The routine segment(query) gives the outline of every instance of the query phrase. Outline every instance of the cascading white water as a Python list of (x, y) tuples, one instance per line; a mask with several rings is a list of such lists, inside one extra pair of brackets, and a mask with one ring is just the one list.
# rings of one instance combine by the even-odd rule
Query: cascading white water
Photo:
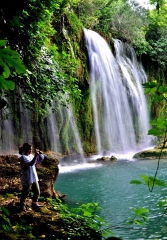
[[(20, 105), (20, 122), (21, 132), (21, 136), (22, 144), (26, 142), (30, 142), (31, 143), (33, 138), (32, 133), (32, 128), (31, 117), (30, 119), (31, 114), (29, 110), (24, 108), (21, 103)], [(17, 136), (16, 134), (15, 138)]]
[(55, 117), (55, 113), (52, 112), (50, 108), (49, 113), (49, 114), (47, 118), (47, 129), (49, 142), (51, 151), (56, 152), (62, 152), (61, 147), (59, 136), (59, 133), (56, 119)]
[[(58, 104), (57, 103), (55, 107), (56, 111), (54, 112), (50, 111), (48, 116), (46, 120), (47, 124), (47, 133), (50, 150), (54, 152), (59, 158), (63, 154), (71, 154), (77, 156), (78, 161), (84, 162), (84, 157), (83, 150), (80, 138), (71, 106), (68, 106), (68, 108)], [(12, 118), (7, 120), (1, 121), (0, 134), (0, 154), (18, 154), (18, 147), (22, 145), (25, 142), (33, 142), (32, 130), (31, 117), (31, 113), (20, 104), (19, 106), (20, 108), (20, 136), (14, 131), (14, 119)], [(16, 141), (20, 141), (20, 145), (18, 146), (19, 142)]]
[(0, 121), (1, 125), (0, 130), (0, 153), (3, 154), (8, 154), (12, 152), (13, 152), (14, 148), (13, 149), (14, 143), (14, 130), (13, 121), (10, 119), (4, 120), (3, 121), (1, 117)]
[(147, 77), (141, 64), (137, 61), (134, 50), (129, 46), (124, 44), (119, 40), (113, 39), (114, 43), (116, 58), (112, 53), (106, 41), (97, 33), (91, 30), (84, 29), (84, 31), (90, 63), (90, 82), (92, 98), (92, 102), (94, 117), (95, 132), (97, 144), (97, 148), (99, 155), (104, 150), (108, 150), (115, 153), (126, 153), (132, 151), (136, 152), (144, 148), (149, 147), (150, 143), (151, 137), (147, 135), (149, 128), (149, 118), (147, 109), (147, 105), (142, 86), (141, 84), (147, 81)]
[(56, 104), (56, 112), (53, 113), (51, 110), (48, 117), (47, 116), (47, 121), (48, 137), (50, 142), (51, 150), (57, 152), (64, 153), (64, 151), (68, 153), (76, 154), (79, 159), (83, 162), (84, 158), (83, 150), (82, 145), (79, 134), (74, 116), (72, 109), (73, 108), (69, 105), (66, 107)]

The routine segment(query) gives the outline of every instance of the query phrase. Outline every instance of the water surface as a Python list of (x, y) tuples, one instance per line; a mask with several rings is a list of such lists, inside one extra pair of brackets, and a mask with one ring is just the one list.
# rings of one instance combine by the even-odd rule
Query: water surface
[[(98, 202), (102, 209), (100, 215), (105, 218), (117, 236), (122, 237), (122, 239), (133, 239), (137, 240), (156, 239), (167, 239), (167, 216), (165, 215), (161, 218), (164, 211), (163, 209), (159, 209), (158, 204), (159, 201), (166, 198), (167, 194), (167, 189), (164, 187), (155, 187), (153, 192), (149, 192), (148, 186), (144, 185), (135, 185), (128, 183), (133, 179), (141, 180), (140, 175), (143, 174), (154, 176), (157, 166), (157, 160), (137, 160), (133, 161), (123, 160), (118, 160), (120, 161), (101, 164), (89, 163), (82, 165), (77, 165), (69, 167), (68, 166), (60, 167), (60, 173), (55, 184), (56, 191), (59, 191), (64, 194), (68, 194), (65, 199), (65, 201), (70, 207), (74, 207), (77, 204), (92, 202)], [(132, 210), (133, 206), (134, 208), (143, 207), (148, 208), (150, 211), (149, 220), (147, 225), (143, 227), (139, 226), (135, 228), (126, 224), (127, 220), (131, 217), (135, 217)], [(157, 178), (162, 179), (166, 184), (167, 180), (167, 160), (161, 160)]]

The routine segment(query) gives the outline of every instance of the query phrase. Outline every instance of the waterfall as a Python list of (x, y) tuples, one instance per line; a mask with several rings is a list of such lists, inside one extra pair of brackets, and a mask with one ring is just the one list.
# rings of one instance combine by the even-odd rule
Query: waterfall
[[(48, 143), (50, 150), (54, 152), (57, 157), (61, 157), (66, 154), (74, 157), (74, 160), (76, 157), (78, 161), (84, 163), (84, 157), (82, 145), (77, 127), (72, 108), (68, 103), (67, 107), (63, 106), (63, 105), (54, 103), (52, 107), (56, 110), (55, 111), (49, 110), (49, 113), (46, 119), (46, 124)], [(0, 133), (0, 154), (18, 154), (18, 149), (24, 142), (28, 142), (33, 143), (32, 126), (31, 120), (32, 116), (30, 111), (26, 109), (21, 104), (18, 106), (20, 114), (20, 133), (16, 132), (15, 126), (15, 122), (11, 114), (7, 113), (10, 117), (6, 120), (2, 121), (2, 117), (0, 118), (1, 122)]]
[(84, 29), (84, 33), (89, 57), (90, 69), (90, 85), (92, 97), (92, 105), (94, 117), (94, 123), (98, 154), (105, 150), (116, 153), (136, 152), (142, 149), (150, 146), (151, 137), (147, 135), (149, 128), (149, 118), (146, 98), (143, 91), (142, 84), (147, 81), (147, 77), (141, 63), (138, 62), (133, 48), (117, 39), (113, 39), (115, 53), (115, 57), (106, 41), (97, 33), (91, 30)]
[[(6, 119), (6, 120), (1, 117), (0, 120), (1, 125), (0, 130), (0, 153), (3, 154), (8, 154), (12, 152), (13, 152), (14, 148), (13, 149), (14, 143), (14, 129), (13, 122), (10, 118)], [(9, 114), (8, 110), (7, 113), (8, 114)]]
[(54, 112), (50, 111), (49, 115), (47, 118), (47, 122), (48, 136), (50, 144), (51, 150), (55, 152), (57, 152), (69, 154), (75, 154), (83, 163), (84, 157), (82, 145), (77, 127), (73, 112), (71, 105), (69, 105), (66, 107), (62, 105), (54, 104), (56, 106), (52, 106), (57, 110)]
[(49, 111), (49, 114), (47, 118), (47, 128), (49, 143), (51, 151), (56, 152), (62, 152), (59, 136), (57, 123), (55, 115), (55, 113), (51, 111), (51, 108)]

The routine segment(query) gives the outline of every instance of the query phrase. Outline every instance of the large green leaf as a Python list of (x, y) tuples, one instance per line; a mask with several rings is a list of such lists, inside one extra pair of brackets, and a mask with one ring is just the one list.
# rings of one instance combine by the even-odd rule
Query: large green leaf
[(163, 100), (164, 99), (163, 95), (154, 94), (153, 97), (153, 101), (155, 102), (159, 102)]
[(148, 131), (148, 135), (152, 135), (157, 136), (163, 135), (163, 132), (157, 129), (151, 129)]
[(4, 70), (2, 74), (5, 78), (8, 78), (9, 77), (11, 72), (10, 73), (10, 69), (4, 61), (0, 58), (0, 65), (3, 66)]
[(155, 126), (160, 129), (165, 128), (163, 127), (167, 128), (167, 121), (164, 120), (160, 118), (158, 118), (156, 119), (151, 121), (151, 124)]
[(0, 76), (0, 89), (10, 90), (14, 90), (15, 86), (14, 82), (10, 81), (11, 80), (7, 80), (2, 76)]
[(22, 63), (20, 58), (13, 58), (9, 56), (6, 56), (4, 60), (5, 60), (10, 67), (13, 66), (18, 74), (24, 73), (26, 70), (26, 69), (23, 63)]
[(0, 47), (2, 47), (4, 48), (0, 48), (0, 64), (4, 69), (3, 73), (4, 78), (8, 78), (10, 76), (11, 72), (10, 68), (13, 67), (14, 67), (16, 72), (19, 74), (26, 72), (26, 69), (20, 57), (19, 53), (13, 50), (12, 51), (8, 45), (8, 47), (4, 47), (5, 44), (6, 44), (6, 41), (4, 40), (0, 40)]
[(166, 93), (167, 93), (167, 87), (165, 86), (160, 86), (158, 90), (159, 92), (163, 94)]
[(143, 88), (154, 88), (158, 86), (158, 84), (154, 81), (145, 83), (142, 84)]
[(146, 175), (140, 175), (140, 176), (144, 181), (145, 184), (151, 186), (149, 187), (153, 187), (153, 185), (157, 186), (166, 187), (166, 186), (165, 182), (162, 181), (158, 179), (155, 179), (154, 177)]

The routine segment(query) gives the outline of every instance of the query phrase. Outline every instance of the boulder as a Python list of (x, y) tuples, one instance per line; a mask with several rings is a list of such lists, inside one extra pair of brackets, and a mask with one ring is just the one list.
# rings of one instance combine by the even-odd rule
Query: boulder
[(112, 155), (110, 158), (111, 161), (117, 161), (117, 158), (116, 157)]
[[(20, 156), (16, 155), (0, 155), (0, 193), (11, 193), (21, 191), (22, 188), (20, 180), (21, 175), (20, 162)], [(53, 198), (60, 197), (64, 196), (54, 190), (54, 184), (58, 176), (59, 170), (58, 166), (59, 162), (58, 159), (52, 157), (38, 164), (36, 164), (37, 172), (38, 173), (41, 196)]]

